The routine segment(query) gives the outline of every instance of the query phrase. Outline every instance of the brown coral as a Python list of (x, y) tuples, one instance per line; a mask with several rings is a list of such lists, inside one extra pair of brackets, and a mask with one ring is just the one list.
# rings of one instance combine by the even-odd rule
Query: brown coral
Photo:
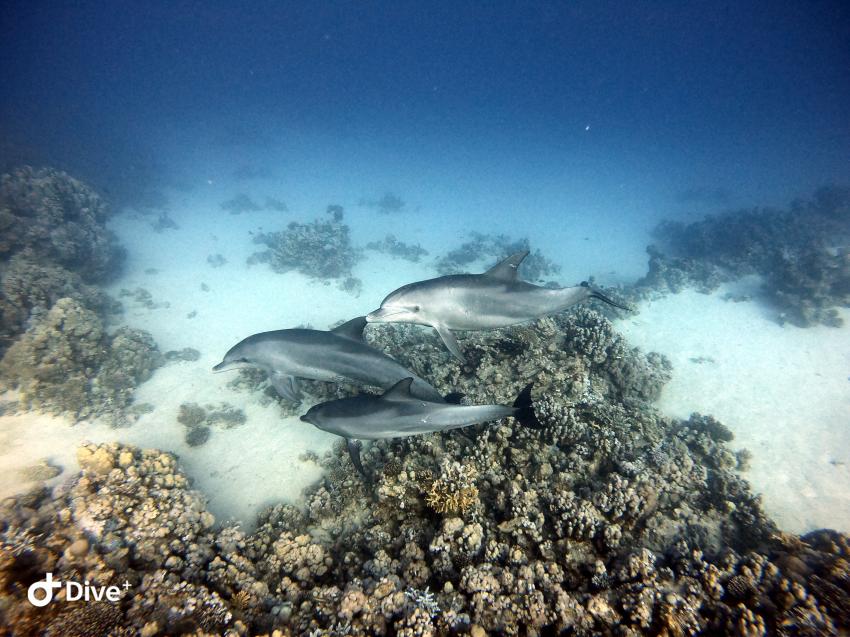
[(472, 465), (465, 465), (455, 462), (443, 464), (439, 477), (429, 482), (426, 489), (425, 498), (428, 505), (438, 513), (447, 514), (465, 513), (478, 502), (478, 490), (474, 482), (476, 471)]

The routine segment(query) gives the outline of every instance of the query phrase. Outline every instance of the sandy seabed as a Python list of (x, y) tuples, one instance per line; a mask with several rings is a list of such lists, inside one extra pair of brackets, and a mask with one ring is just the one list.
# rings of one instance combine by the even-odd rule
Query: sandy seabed
[[(317, 216), (267, 212), (227, 215), (209, 205), (210, 211), (175, 217), (181, 228), (154, 233), (150, 216), (120, 215), (111, 225), (128, 251), (127, 270), (108, 290), (117, 297), (122, 289), (147, 288), (158, 307), (150, 309), (125, 296), (125, 323), (151, 332), (162, 351), (192, 347), (201, 352), (199, 361), (169, 363), (138, 389), (135, 401), (155, 406), (131, 427), (116, 430), (98, 422), (72, 425), (64, 419), (30, 413), (0, 417), (0, 497), (28, 488), (20, 471), (44, 458), (64, 469), (53, 483), (79, 471), (74, 454), (79, 442), (113, 440), (175, 452), (219, 519), (236, 519), (250, 529), (257, 510), (276, 501), (296, 502), (303, 488), (321, 477), (321, 469), (304, 452), (324, 453), (336, 439), (294, 418), (284, 418), (277, 404), (263, 405), (258, 396), (227, 387), (235, 372), (214, 374), (210, 371), (229, 347), (251, 333), (306, 324), (318, 328), (374, 310), (387, 292), (402, 284), (435, 275), (429, 260), (461, 242), (454, 237), (448, 245), (429, 235), (420, 239), (432, 256), (414, 264), (369, 251), (353, 272), (364, 284), (359, 297), (293, 272), (279, 275), (263, 264), (248, 266), (245, 259), (256, 250), (248, 231), (280, 229), (288, 220)], [(632, 345), (666, 354), (674, 364), (673, 379), (665, 388), (658, 406), (666, 414), (683, 418), (695, 411), (716, 416), (735, 433), (734, 448), (748, 448), (754, 456), (746, 476), (755, 491), (763, 494), (766, 510), (784, 530), (798, 533), (822, 527), (850, 531), (850, 328), (780, 326), (759, 302), (726, 302), (723, 289), (709, 296), (690, 291), (643, 303), (638, 316), (616, 322), (616, 326)], [(181, 403), (218, 404), (224, 401), (245, 411), (247, 424), (228, 430), (214, 429), (207, 444), (189, 447), (176, 417)], [(368, 231), (379, 239), (389, 231), (410, 242), (418, 228), (386, 218), (380, 231), (373, 222)], [(213, 269), (206, 257), (220, 253), (228, 263)], [(606, 247), (587, 242), (581, 248), (596, 255)], [(751, 288), (753, 281), (741, 281), (736, 290)], [(850, 312), (842, 311), (846, 323), (850, 325)], [(210, 225), (210, 214), (223, 221)]]

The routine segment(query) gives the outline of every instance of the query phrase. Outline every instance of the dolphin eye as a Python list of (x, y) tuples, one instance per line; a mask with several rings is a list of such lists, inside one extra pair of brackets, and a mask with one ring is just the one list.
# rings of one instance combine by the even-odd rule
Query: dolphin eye
[(420, 310), (420, 306), (418, 305), (416, 305), (412, 307), (414, 313), (415, 312), (419, 312)]

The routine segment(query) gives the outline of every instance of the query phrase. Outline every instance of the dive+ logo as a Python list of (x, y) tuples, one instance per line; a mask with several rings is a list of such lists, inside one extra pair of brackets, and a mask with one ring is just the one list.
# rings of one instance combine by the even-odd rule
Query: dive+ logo
[(98, 586), (91, 584), (86, 580), (82, 585), (78, 582), (54, 580), (52, 572), (47, 572), (44, 580), (39, 581), (30, 585), (27, 594), (28, 601), (35, 607), (44, 607), (52, 601), (54, 596), (54, 590), (65, 589), (65, 596), (63, 601), (69, 602), (80, 601), (103, 601), (118, 602), (122, 593), (122, 587), (126, 591), (131, 586), (126, 579), (122, 586), (113, 585), (109, 586)]

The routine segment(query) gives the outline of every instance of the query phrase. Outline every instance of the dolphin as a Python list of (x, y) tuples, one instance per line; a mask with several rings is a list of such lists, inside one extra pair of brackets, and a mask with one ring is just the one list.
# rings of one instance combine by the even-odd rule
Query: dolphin
[(388, 295), (381, 304), (380, 308), (368, 314), (365, 319), (371, 323), (385, 322), (411, 323), (433, 327), (451, 353), (462, 362), (466, 362), (452, 329), (464, 331), (494, 329), (530, 321), (546, 315), (557, 313), (590, 298), (596, 298), (623, 310), (631, 309), (613, 300), (586, 282), (574, 287), (552, 289), (534, 285), (518, 279), (518, 267), (530, 252), (524, 251), (513, 254), (482, 274), (464, 274), (448, 275), (404, 285)]
[(212, 369), (216, 372), (247, 366), (259, 367), (268, 373), (270, 381), (280, 395), (290, 401), (298, 402), (300, 397), (296, 378), (302, 378), (331, 382), (347, 382), (386, 389), (404, 378), (413, 377), (411, 392), (418, 398), (439, 402), (442, 398), (438, 391), (424, 380), (414, 375), (395, 360), (366, 344), (362, 339), (363, 331), (367, 323), (364, 317), (357, 317), (329, 331), (295, 328), (258, 333), (244, 339), (229, 350), (220, 363)]
[(414, 378), (409, 377), (401, 380), (379, 396), (365, 394), (321, 403), (312, 407), (299, 419), (322, 430), (345, 438), (352, 461), (359, 472), (365, 476), (359, 456), (359, 447), (354, 441), (405, 437), (426, 433), (449, 430), (512, 416), (519, 420), (521, 424), (534, 428), (542, 427), (534, 411), (531, 396), (532, 384), (527, 385), (518, 396), (512, 405), (493, 405), (464, 406), (441, 401), (422, 400), (411, 394)]

